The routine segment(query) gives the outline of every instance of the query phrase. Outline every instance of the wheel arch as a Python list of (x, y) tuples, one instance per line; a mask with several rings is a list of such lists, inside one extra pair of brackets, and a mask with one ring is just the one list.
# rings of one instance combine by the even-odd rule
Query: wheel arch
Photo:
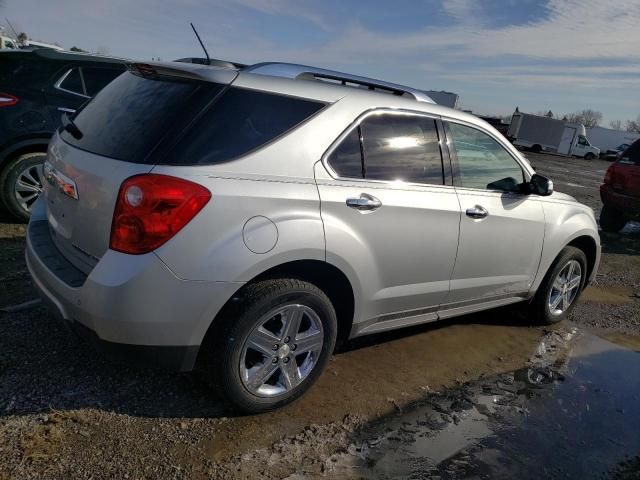
[(49, 137), (39, 137), (20, 140), (4, 148), (0, 153), (0, 170), (2, 170), (7, 163), (17, 156), (22, 154), (39, 152), (46, 153), (50, 139), (50, 135)]
[(598, 259), (598, 247), (597, 243), (593, 237), (588, 235), (580, 235), (569, 242), (566, 246), (571, 246), (580, 249), (585, 255), (587, 259), (587, 277), (585, 285), (587, 285), (590, 281)]
[(319, 260), (305, 260), (289, 261), (272, 267), (262, 272), (237, 289), (215, 316), (208, 327), (203, 339), (202, 346), (207, 342), (207, 337), (214, 334), (218, 319), (233, 309), (233, 305), (242, 289), (251, 284), (264, 280), (278, 278), (296, 278), (314, 284), (324, 292), (330, 299), (335, 309), (338, 322), (338, 332), (337, 349), (348, 339), (354, 319), (355, 304), (355, 293), (351, 282), (343, 271), (330, 263)]

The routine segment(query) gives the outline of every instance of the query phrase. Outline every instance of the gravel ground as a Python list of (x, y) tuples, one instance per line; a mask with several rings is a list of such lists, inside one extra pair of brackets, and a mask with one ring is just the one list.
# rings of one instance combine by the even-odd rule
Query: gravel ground
[[(355, 342), (347, 353), (336, 355), (317, 386), (292, 406), (260, 417), (232, 417), (196, 375), (177, 375), (151, 369), (142, 370), (109, 363), (85, 345), (78, 342), (39, 305), (24, 311), (0, 313), (0, 479), (57, 478), (286, 478), (302, 478), (300, 472), (323, 476), (331, 474), (331, 457), (342, 452), (359, 453), (352, 444), (354, 435), (372, 420), (399, 411), (433, 391), (444, 391), (463, 382), (516, 370), (526, 364), (546, 333), (544, 329), (523, 327), (510, 311), (497, 311), (444, 323), (364, 338)], [(640, 227), (631, 224), (622, 234), (603, 235), (603, 258), (596, 284), (587, 291), (574, 317), (575, 324), (602, 332), (639, 350), (640, 320)], [(531, 154), (531, 161), (541, 174), (552, 177), (558, 190), (569, 193), (598, 211), (600, 207), (597, 189), (608, 163), (599, 160), (589, 161)], [(0, 308), (35, 299), (23, 260), (24, 230), (0, 212)]]

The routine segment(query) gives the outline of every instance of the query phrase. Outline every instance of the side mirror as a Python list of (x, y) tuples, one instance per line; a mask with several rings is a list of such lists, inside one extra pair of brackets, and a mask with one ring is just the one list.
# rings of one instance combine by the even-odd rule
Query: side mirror
[(549, 179), (538, 174), (534, 174), (531, 178), (529, 182), (529, 192), (533, 194), (544, 196), (550, 196), (553, 192), (553, 182)]

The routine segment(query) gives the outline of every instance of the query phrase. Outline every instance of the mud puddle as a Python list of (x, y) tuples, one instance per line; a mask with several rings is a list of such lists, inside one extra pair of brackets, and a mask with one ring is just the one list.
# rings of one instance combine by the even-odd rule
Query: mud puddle
[(435, 394), (431, 394), (404, 412), (382, 419), (359, 430), (346, 452), (335, 455), (328, 460), (326, 477), (336, 478), (601, 478), (640, 453), (640, 354), (588, 333), (572, 331), (552, 332), (546, 336), (529, 366), (510, 373), (496, 375)]

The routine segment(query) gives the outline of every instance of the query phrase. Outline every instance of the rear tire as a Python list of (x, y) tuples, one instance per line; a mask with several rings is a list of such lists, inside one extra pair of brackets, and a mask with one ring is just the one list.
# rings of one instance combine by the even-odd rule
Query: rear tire
[(614, 233), (618, 232), (623, 229), (626, 224), (628, 220), (623, 213), (616, 209), (608, 205), (604, 205), (601, 212), (599, 222), (601, 227), (603, 231), (607, 232)]
[[(586, 282), (587, 276), (587, 260), (583, 251), (575, 247), (567, 246), (560, 253), (549, 269), (537, 291), (534, 299), (528, 307), (528, 316), (532, 323), (547, 325), (557, 323), (567, 318), (575, 307)], [(562, 288), (567, 277), (566, 299), (568, 303), (564, 304), (564, 300)], [(575, 285), (576, 291), (568, 290), (573, 281)], [(560, 294), (559, 302), (555, 304)], [(573, 266), (573, 270), (569, 269)]]
[(531, 151), (534, 153), (540, 153), (542, 152), (542, 148), (541, 145), (536, 144), (531, 147)]
[(585, 160), (592, 160), (596, 157), (595, 156), (593, 153), (589, 152), (584, 157)]
[(46, 158), (46, 153), (40, 152), (33, 152), (20, 155), (9, 162), (0, 174), (0, 196), (5, 206), (10, 213), (21, 221), (26, 222), (29, 220), (31, 207), (38, 197), (42, 189), (42, 167)]
[[(246, 286), (217, 319), (203, 346), (200, 368), (206, 380), (234, 410), (246, 414), (261, 413), (281, 407), (300, 397), (318, 378), (326, 366), (335, 347), (337, 332), (337, 318), (333, 305), (323, 291), (314, 285), (297, 279), (276, 279), (262, 281)], [(298, 317), (297, 327), (286, 327), (295, 324)]]

